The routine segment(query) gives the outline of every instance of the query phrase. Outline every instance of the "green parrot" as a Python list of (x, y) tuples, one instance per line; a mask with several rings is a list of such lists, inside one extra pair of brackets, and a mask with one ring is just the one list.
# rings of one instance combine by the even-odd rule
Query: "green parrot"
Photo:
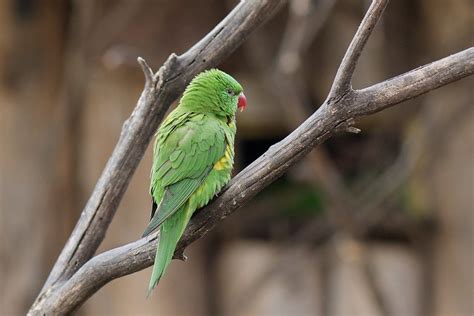
[(222, 71), (215, 69), (211, 69), (196, 76), (187, 87), (178, 105), (163, 122), (157, 132), (154, 148), (150, 190), (152, 198), (151, 220), (143, 235), (146, 236), (159, 227), (160, 237), (148, 290), (149, 295), (156, 286), (172, 259), (177, 244), (194, 212), (208, 203), (230, 179), (234, 156), (234, 140), (236, 132), (235, 114), (237, 109), (244, 110), (247, 102), (242, 87), (234, 78)]

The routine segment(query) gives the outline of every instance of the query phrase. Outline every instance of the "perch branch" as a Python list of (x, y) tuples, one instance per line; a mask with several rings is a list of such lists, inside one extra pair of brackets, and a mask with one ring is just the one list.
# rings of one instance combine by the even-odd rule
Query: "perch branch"
[(349, 94), (337, 101), (346, 108), (336, 112), (331, 109), (326, 102), (310, 117), (282, 141), (274, 145), (266, 152), (231, 180), (231, 182), (212, 203), (196, 214), (178, 246), (178, 252), (211, 229), (218, 222), (226, 217), (286, 171), (293, 164), (300, 159), (315, 146), (334, 134), (340, 124), (350, 119), (375, 113), (389, 107), (470, 75), (474, 74), (474, 48), (470, 48), (360, 91)]
[[(102, 240), (130, 179), (166, 110), (182, 91), (191, 78), (204, 69), (217, 64), (246, 39), (249, 33), (273, 13), (284, 1), (243, 1), (212, 31), (183, 55), (177, 56), (173, 54), (153, 77), (153, 84), (149, 85), (149, 77), (135, 109), (124, 125), (118, 143), (97, 184), (72, 234), (54, 267), (43, 289), (31, 309), (29, 314), (63, 314), (71, 312), (105, 284), (115, 278), (135, 272), (152, 264), (156, 245), (156, 234), (121, 247), (103, 253), (91, 258)], [(180, 258), (185, 247), (208, 232), (213, 227), (281, 175), (315, 146), (325, 140), (357, 117), (374, 113), (474, 73), (474, 48), (461, 52), (360, 91), (332, 89), (343, 93), (335, 98), (330, 98), (310, 117), (282, 141), (274, 145), (264, 154), (235, 177), (218, 198), (193, 218), (176, 250), (176, 256)], [(376, 0), (372, 6), (357, 33), (361, 39), (352, 44), (341, 67), (346, 71), (339, 70), (335, 80), (341, 82), (341, 77), (350, 79), (359, 55), (386, 1)], [(141, 63), (146, 75), (149, 69)]]
[[(340, 124), (352, 118), (368, 115), (384, 109), (470, 75), (474, 74), (474, 48), (470, 48), (365, 89), (348, 94), (336, 101), (340, 110), (335, 113), (326, 102), (308, 119), (282, 141), (274, 145), (265, 153), (232, 179), (221, 195), (194, 216), (179, 243), (176, 253), (180, 254), (191, 243), (201, 237), (281, 175), (292, 165), (298, 161), (315, 146), (334, 134)], [(154, 235), (102, 253), (91, 259), (78, 270), (50, 300), (51, 306), (76, 306), (81, 304), (101, 287), (112, 280), (138, 271), (152, 265), (156, 246), (156, 233)]]
[[(80, 217), (38, 297), (30, 310), (30, 314), (42, 314), (53, 309), (47, 298), (53, 297), (66, 281), (92, 257), (102, 240), (135, 170), (166, 111), (183, 90), (187, 83), (198, 73), (207, 68), (217, 65), (246, 39), (249, 34), (273, 14), (285, 1), (266, 0), (262, 1), (242, 1), (209, 33), (180, 57), (172, 54), (158, 72), (153, 77), (153, 84), (150, 84), (150, 71), (144, 62), (140, 62), (146, 78), (145, 87), (132, 114), (123, 125), (119, 140)], [(66, 312), (67, 306), (54, 306), (55, 312)]]

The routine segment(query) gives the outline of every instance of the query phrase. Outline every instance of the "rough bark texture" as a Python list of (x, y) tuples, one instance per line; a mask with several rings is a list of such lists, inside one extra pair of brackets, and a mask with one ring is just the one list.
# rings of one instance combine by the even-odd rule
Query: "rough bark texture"
[[(405, 99), (400, 99), (396, 93), (392, 94), (385, 93), (382, 98), (383, 91), (368, 88), (359, 92), (355, 91), (333, 104), (324, 103), (320, 109), (285, 139), (271, 147), (267, 152), (237, 175), (231, 182), (212, 203), (197, 213), (191, 222), (177, 248), (178, 254), (192, 242), (201, 237), (210, 230), (220, 221), (228, 216), (283, 173), (315, 146), (337, 132), (342, 130), (347, 121), (362, 115), (372, 113), (429, 91), (441, 84), (438, 77), (430, 75), (438, 68), (451, 68), (454, 72), (451, 77), (450, 82), (454, 81), (474, 72), (474, 47), (463, 52), (456, 54), (403, 75), (389, 80), (394, 85), (378, 84), (384, 87), (390, 87), (390, 91), (394, 90), (400, 82), (404, 82), (414, 90), (407, 89), (403, 86), (397, 88), (405, 93)], [(78, 297), (94, 291), (113, 279), (138, 271), (151, 265), (156, 251), (156, 235), (147, 239), (143, 239), (103, 253), (91, 259), (69, 280), (61, 290), (61, 300), (73, 301)], [(411, 84), (414, 82), (424, 82), (423, 86)], [(429, 76), (432, 80), (426, 80)]]
[(132, 176), (161, 120), (171, 104), (184, 89), (187, 83), (198, 73), (207, 68), (217, 65), (243, 42), (248, 35), (274, 13), (286, 1), (262, 1), (254, 2), (248, 1), (240, 3), (228, 16), (200, 41), (185, 53), (179, 56), (172, 54), (155, 75), (143, 59), (138, 59), (146, 78), (146, 83), (137, 105), (129, 119), (124, 123), (119, 140), (102, 174), (73, 231), (50, 274), (30, 313), (42, 313), (54, 310), (57, 313), (66, 313), (78, 306), (77, 304), (61, 305), (48, 305), (49, 297), (54, 297), (63, 282), (67, 280), (86, 262), (91, 258), (104, 238), (105, 234)]
[[(152, 264), (156, 245), (156, 234), (147, 239), (143, 239), (92, 257), (103, 238), (117, 207), (138, 164), (153, 134), (167, 109), (194, 75), (206, 68), (217, 64), (243, 41), (247, 35), (273, 13), (285, 1), (247, 1), (242, 3), (210, 33), (187, 52), (180, 56), (172, 55), (155, 75), (142, 59), (139, 60), (146, 77), (145, 88), (132, 115), (125, 123), (118, 143), (82, 214), (80, 219), (38, 298), (30, 310), (31, 314), (57, 314), (68, 313), (79, 306), (106, 283), (114, 279), (140, 270)], [(216, 199), (194, 217), (178, 247), (176, 256), (180, 258), (185, 247), (203, 235), (281, 175), (314, 147), (339, 131), (356, 131), (352, 126), (356, 118), (374, 113), (452, 82), (474, 73), (474, 48), (470, 48), (396, 77), (361, 90), (352, 90), (350, 81), (361, 52), (387, 1), (378, 0), (371, 5), (344, 58), (328, 98), (315, 113), (282, 141), (272, 146), (268, 151), (237, 175)]]

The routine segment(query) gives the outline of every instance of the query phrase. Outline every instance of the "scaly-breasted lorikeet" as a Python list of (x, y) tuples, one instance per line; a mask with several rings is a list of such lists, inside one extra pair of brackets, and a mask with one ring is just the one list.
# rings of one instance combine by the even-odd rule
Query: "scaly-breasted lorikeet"
[(206, 205), (215, 194), (230, 180), (234, 154), (234, 140), (236, 131), (235, 114), (238, 107), (242, 110), (246, 107), (246, 99), (242, 91), (242, 86), (231, 76), (217, 69), (213, 69), (201, 73), (195, 77), (187, 87), (178, 105), (163, 122), (157, 132), (154, 150), (150, 189), (153, 203), (150, 222), (143, 235), (145, 237), (160, 226), (160, 236), (149, 288), (149, 294), (157, 284), (171, 261), (177, 244), (195, 210)]

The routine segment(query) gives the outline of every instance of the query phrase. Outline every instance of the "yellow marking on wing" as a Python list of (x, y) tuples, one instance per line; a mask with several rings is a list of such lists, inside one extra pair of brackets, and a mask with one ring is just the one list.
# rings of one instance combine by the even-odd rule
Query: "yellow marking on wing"
[(214, 169), (218, 171), (229, 168), (230, 154), (231, 149), (229, 145), (226, 146), (225, 154), (221, 159), (216, 162), (213, 168)]
[(223, 170), (226, 166), (228, 161), (226, 157), (225, 156), (223, 157), (215, 164), (213, 168), (218, 171)]

